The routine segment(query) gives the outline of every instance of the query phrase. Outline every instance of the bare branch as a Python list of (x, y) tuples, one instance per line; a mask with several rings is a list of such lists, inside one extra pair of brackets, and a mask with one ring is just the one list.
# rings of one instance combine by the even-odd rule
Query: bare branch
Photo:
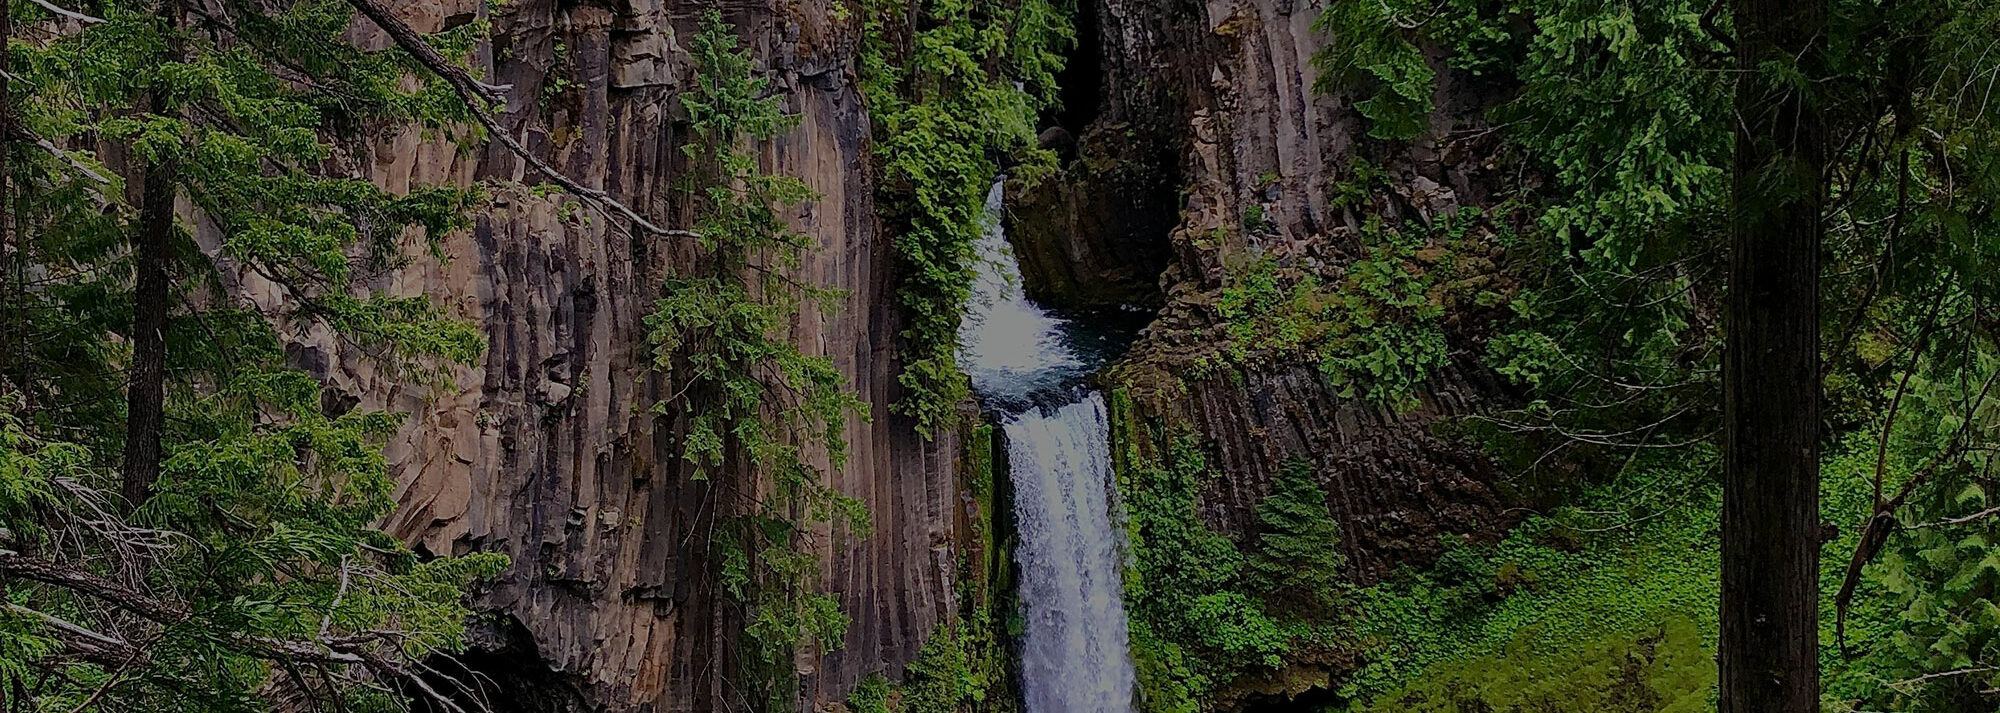
[(349, 557), (344, 555), (341, 559), (340, 576), (338, 589), (334, 598), (323, 618), (318, 631), (319, 637), (324, 638), (328, 635), (332, 622), (333, 615), (339, 608), (350, 584)]
[(57, 586), (95, 598), (158, 623), (178, 623), (192, 616), (185, 607), (176, 603), (164, 602), (120, 584), (89, 573), (54, 563), (9, 552), (0, 552), (0, 573)]
[(400, 47), (447, 84), (459, 96), (475, 119), (492, 137), (539, 174), (608, 217), (614, 213), (628, 220), (643, 232), (672, 237), (701, 238), (697, 232), (664, 228), (648, 220), (604, 191), (586, 186), (562, 173), (533, 154), (500, 125), (483, 104), (488, 101), (503, 101), (506, 87), (484, 83), (471, 77), (466, 70), (445, 57), (378, 0), (346, 0), (351, 5), (385, 31)]
[(9, 603), (0, 606), (0, 610), (37, 619), (54, 633), (57, 640), (73, 655), (90, 662), (108, 665), (120, 665), (143, 659), (143, 653), (139, 648), (124, 640), (97, 632), (44, 612), (30, 608)]
[(1906, 690), (1910, 687), (1935, 680), (2000, 671), (2000, 667), (1992, 667), (1969, 667), (1931, 673), (1895, 682), (1889, 683), (1889, 687), (1900, 690)]
[(106, 20), (78, 12), (66, 9), (53, 4), (47, 0), (29, 0), (33, 3), (58, 15), (85, 24), (100, 24), (106, 22)]
[(2000, 514), (2000, 507), (1989, 508), (1966, 516), (1910, 525), (1905, 528), (1911, 530), (1955, 526), (1973, 523)]
[(22, 127), (11, 127), (11, 139), (32, 143), (83, 176), (99, 184), (109, 185), (112, 181), (65, 151), (47, 139), (35, 135)]

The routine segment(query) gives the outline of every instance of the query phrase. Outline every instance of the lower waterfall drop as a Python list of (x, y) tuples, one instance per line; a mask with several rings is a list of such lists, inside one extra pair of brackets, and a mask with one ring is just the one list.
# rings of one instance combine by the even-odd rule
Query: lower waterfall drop
[(1022, 671), (1026, 709), (1031, 713), (1119, 712), (1131, 710), (1135, 678), (1122, 599), (1121, 562), (1118, 537), (1109, 515), (1110, 474), (1105, 405), (1102, 396), (1092, 391), (1081, 401), (1050, 410), (1032, 409), (1005, 424), (1020, 541), (1017, 557), (1021, 570), (1021, 599), (1027, 615)]
[(961, 331), (963, 350), (959, 361), (988, 407), (1002, 412), (1014, 493), (1020, 597), (1026, 622), (1022, 645), (1022, 685), (1026, 713), (1132, 713), (1134, 706), (1135, 674), (1122, 598), (1121, 534), (1114, 528), (1110, 511), (1112, 481), (1105, 400), (1078, 385), (1102, 361), (1102, 349), (1078, 349), (1089, 338), (1076, 326), (1047, 313), (1024, 297), (1017, 260), (998, 224), (1003, 187), (996, 183), (987, 199), (989, 226), (978, 247), (982, 263), (969, 314)]

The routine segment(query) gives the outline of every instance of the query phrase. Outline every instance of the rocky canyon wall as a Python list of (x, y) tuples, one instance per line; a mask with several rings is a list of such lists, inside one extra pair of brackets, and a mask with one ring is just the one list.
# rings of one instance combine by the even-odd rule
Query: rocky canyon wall
[[(1163, 434), (1188, 433), (1199, 439), (1215, 477), (1205, 488), (1201, 512), (1209, 527), (1240, 537), (1252, 531), (1255, 511), (1281, 464), (1294, 457), (1309, 460), (1343, 529), (1343, 545), (1357, 580), (1368, 582), (1396, 563), (1425, 563), (1440, 550), (1440, 535), (1488, 535), (1503, 520), (1495, 466), (1476, 447), (1438, 434), (1437, 424), (1505, 399), (1501, 383), (1477, 362), (1485, 312), (1448, 304), (1449, 359), (1422, 384), (1415, 402), (1398, 409), (1340, 395), (1343, 388), (1308, 359), (1251, 357), (1211, 368), (1231, 339), (1218, 306), (1222, 290), (1254, 263), (1268, 263), (1280, 272), (1338, 282), (1348, 265), (1366, 254), (1362, 233), (1368, 223), (1437, 225), (1463, 208), (1491, 204), (1498, 148), (1478, 117), (1505, 90), (1449, 70), (1433, 55), (1440, 79), (1429, 127), (1413, 141), (1373, 140), (1352, 92), (1319, 89), (1313, 59), (1327, 44), (1327, 32), (1312, 26), (1325, 7), (1310, 0), (1095, 0), (1079, 26), (1094, 27), (1099, 93), (1088, 124), (1076, 129), (1075, 157), (1056, 180), (1009, 204), (1023, 253), (1068, 256), (1067, 272), (1028, 270), (1048, 299), (1091, 305), (1104, 293), (1068, 288), (1070, 275), (1143, 276), (1162, 311), (1108, 381), (1131, 396), (1126, 433), (1147, 453), (1164, 453)], [(1344, 200), (1365, 170), (1375, 172), (1364, 197)], [(1474, 260), (1473, 272), (1493, 273), (1498, 249)], [(1136, 290), (1112, 295), (1130, 301)]]
[[(352, 172), (394, 190), (422, 183), (485, 184), (493, 198), (472, 229), (444, 237), (445, 260), (423, 260), (380, 273), (370, 285), (394, 295), (426, 295), (483, 330), (489, 346), (479, 364), (457, 369), (443, 389), (412, 383), (322, 329), (290, 331), (291, 356), (357, 405), (412, 414), (387, 447), (391, 471), (401, 484), (388, 531), (433, 553), (504, 552), (514, 564), (479, 595), (479, 606), (497, 615), (467, 662), (492, 678), (502, 710), (702, 711), (747, 709), (729, 681), (740, 614), (723, 602), (708, 541), (723, 478), (696, 481), (677, 449), (685, 424), (652, 408), (675, 389), (654, 370), (644, 321), (671, 266), (688, 264), (694, 249), (680, 238), (628, 235), (558, 192), (526, 188), (539, 179), (496, 143), (463, 148), (424, 130), (379, 131)], [(420, 32), (490, 20), (492, 33), (477, 53), (489, 82), (509, 86), (500, 121), (534, 152), (571, 176), (670, 226), (694, 222), (673, 184), (684, 163), (685, 113), (675, 97), (694, 80), (685, 46), (705, 8), (720, 7), (799, 125), (759, 148), (763, 171), (800, 177), (821, 196), (787, 218), (817, 242), (792, 277), (846, 293), (835, 311), (800, 313), (788, 337), (807, 354), (829, 356), (869, 407), (845, 429), (851, 460), (827, 471), (832, 488), (859, 499), (872, 514), (872, 533), (821, 532), (823, 583), (853, 620), (838, 651), (799, 653), (803, 710), (840, 699), (865, 674), (898, 672), (936, 627), (956, 616), (960, 551), (972, 546), (957, 434), (926, 440), (889, 406), (901, 397), (890, 240), (878, 228), (870, 166), (870, 120), (855, 78), (860, 26), (838, 1), (534, 0), (406, 0), (397, 10)], [(276, 313), (286, 309), (282, 292), (224, 263), (237, 291)], [(376, 49), (390, 44), (375, 26), (357, 19), (353, 41)], [(828, 455), (807, 446), (810, 461), (828, 467)]]

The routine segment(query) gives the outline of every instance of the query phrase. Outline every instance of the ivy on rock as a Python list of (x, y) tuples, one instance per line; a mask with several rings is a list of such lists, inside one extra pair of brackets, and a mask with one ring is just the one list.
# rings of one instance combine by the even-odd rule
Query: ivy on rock
[(845, 428), (851, 415), (866, 412), (828, 356), (807, 355), (787, 336), (797, 314), (807, 305), (830, 312), (841, 293), (801, 282), (791, 274), (815, 242), (789, 225), (783, 210), (818, 198), (799, 178), (763, 173), (751, 148), (796, 126), (796, 117), (783, 113), (730, 26), (712, 7), (689, 43), (697, 82), (679, 97), (690, 115), (690, 141), (682, 147), (692, 165), (682, 185), (696, 215), (700, 251), (693, 263), (675, 270), (648, 319), (656, 365), (675, 391), (655, 407), (684, 423), (682, 451), (695, 479), (717, 482), (707, 493), (726, 493), (711, 542), (722, 589), (744, 608), (746, 645), (740, 647), (735, 686), (747, 702), (762, 710), (793, 710), (798, 704), (798, 675), (792, 659), (802, 646), (839, 646), (848, 622), (834, 595), (819, 590), (819, 559), (811, 536), (814, 526), (835, 521), (849, 534), (865, 536), (869, 517), (861, 503), (826, 486), (824, 469), (806, 449), (820, 448), (830, 469), (845, 467)]

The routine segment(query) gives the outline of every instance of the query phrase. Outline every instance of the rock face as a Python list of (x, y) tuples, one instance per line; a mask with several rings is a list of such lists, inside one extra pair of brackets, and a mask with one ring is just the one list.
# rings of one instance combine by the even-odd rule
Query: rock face
[(1078, 10), (1079, 51), (1066, 71), (1064, 123), (1043, 133), (1043, 146), (1056, 150), (1062, 162), (1057, 174), (1030, 185), (1009, 186), (1006, 218), (1029, 296), (1041, 303), (1067, 307), (1100, 307), (1131, 303), (1156, 306), (1161, 302), (1161, 273), (1174, 261), (1164, 237), (1180, 221), (1188, 114), (1203, 76), (1205, 32), (1187, 19), (1203, 12), (1198, 2), (1162, 0), (1153, 6), (1127, 7), (1117, 2), (1082, 2)]
[[(1474, 447), (1434, 434), (1439, 421), (1490, 405), (1503, 391), (1475, 356), (1478, 315), (1453, 315), (1451, 363), (1425, 384), (1418, 407), (1401, 413), (1345, 398), (1314, 366), (1280, 359), (1220, 371), (1196, 366), (1225, 340), (1214, 303), (1232, 270), (1266, 258), (1294, 270), (1336, 274), (1363, 252), (1361, 231), (1368, 213), (1395, 224), (1439, 220), (1463, 207), (1490, 203), (1494, 147), (1476, 118), (1503, 88), (1485, 87), (1442, 68), (1431, 128), (1412, 142), (1372, 140), (1351, 96), (1315, 92), (1313, 59), (1327, 39), (1312, 28), (1320, 3), (1286, 0), (1095, 0), (1094, 7), (1104, 104), (1082, 140), (1067, 176), (1094, 176), (1093, 162), (1176, 182), (1175, 220), (1163, 231), (1118, 239), (1151, 242), (1153, 253), (1170, 256), (1160, 280), (1166, 307), (1109, 380), (1130, 393), (1132, 423), (1152, 426), (1122, 430), (1136, 439), (1165, 428), (1198, 436), (1221, 475), (1204, 492), (1203, 517), (1221, 532), (1245, 535), (1280, 463), (1297, 456), (1311, 460), (1344, 531), (1344, 545), (1357, 578), (1367, 582), (1394, 563), (1428, 561), (1440, 548), (1439, 535), (1491, 533), (1504, 517), (1494, 489), (1498, 469)], [(1071, 200), (1015, 205), (1015, 219), (1089, 227), (1106, 200), (1130, 200), (1139, 193), (1072, 185), (1044, 190)], [(1384, 173), (1381, 190), (1359, 202), (1335, 200), (1362, 163)], [(1071, 239), (1070, 253), (1094, 253), (1107, 234), (1082, 229)], [(1167, 163), (1137, 168), (1129, 163), (1164, 159)], [(1078, 191), (1101, 202), (1077, 201)]]
[[(468, 661), (501, 685), (501, 710), (742, 711), (727, 683), (739, 615), (722, 600), (707, 540), (722, 479), (694, 481), (679, 456), (679, 420), (651, 409), (674, 389), (655, 372), (644, 323), (670, 266), (687, 264), (693, 249), (675, 238), (628, 236), (562, 196), (522, 188), (524, 165), (496, 144), (467, 151), (414, 129), (379, 134), (355, 172), (391, 189), (422, 183), (487, 181), (494, 200), (473, 229), (443, 239), (448, 261), (422, 260), (375, 277), (374, 287), (399, 295), (428, 295), (458, 316), (480, 324), (489, 342), (482, 363), (455, 371), (449, 389), (414, 385), (320, 330), (291, 333), (293, 358), (362, 405), (413, 414), (387, 447), (400, 505), (385, 527), (432, 553), (505, 552), (514, 564), (479, 600), (500, 617)], [(794, 277), (847, 292), (838, 311), (801, 313), (789, 336), (804, 352), (830, 356), (870, 408), (846, 426), (851, 460), (828, 476), (836, 490), (860, 499), (873, 514), (873, 534), (822, 532), (824, 583), (854, 620), (835, 653), (801, 652), (796, 665), (808, 680), (801, 709), (841, 700), (859, 678), (877, 671), (896, 675), (936, 626), (955, 617), (959, 552), (971, 546), (956, 434), (927, 441), (888, 407), (901, 396), (889, 240), (878, 230), (869, 165), (869, 120), (854, 80), (858, 24), (832, 0), (721, 2), (670, 0), (610, 0), (606, 2), (409, 0), (400, 11), (421, 32), (490, 18), (493, 37), (480, 51), (491, 82), (511, 86), (502, 120), (531, 149), (572, 176), (671, 226), (693, 222), (674, 192), (686, 122), (675, 93), (693, 80), (683, 44), (707, 7), (720, 7), (801, 124), (761, 150), (764, 171), (801, 177), (822, 196), (793, 215), (794, 224), (819, 240)], [(283, 310), (282, 297), (251, 274), (234, 274), (239, 293), (271, 310)], [(352, 37), (365, 46), (387, 46), (376, 27), (358, 20)]]

